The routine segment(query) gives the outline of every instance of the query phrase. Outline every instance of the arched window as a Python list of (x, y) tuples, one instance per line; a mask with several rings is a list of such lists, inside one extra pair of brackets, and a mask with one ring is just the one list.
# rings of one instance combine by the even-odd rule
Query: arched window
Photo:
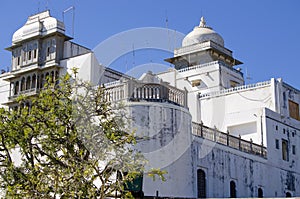
[(59, 72), (57, 70), (55, 73), (55, 84), (57, 85), (59, 82)]
[(21, 91), (24, 91), (25, 89), (25, 78), (23, 77), (21, 81)]
[(263, 192), (262, 188), (258, 188), (258, 198), (263, 198)]
[(44, 74), (42, 74), (40, 80), (40, 88), (43, 88), (44, 86)]
[(37, 89), (39, 89), (41, 84), (40, 81), (40, 77), (41, 76), (37, 75)]
[(36, 88), (36, 75), (34, 74), (32, 78), (31, 88), (33, 89)]
[(198, 198), (206, 198), (206, 178), (204, 170), (200, 169), (198, 169), (197, 172), (197, 184)]
[(52, 71), (50, 75), (50, 82), (53, 83), (54, 81), (54, 71)]
[(29, 75), (26, 80), (26, 86), (25, 90), (29, 90), (30, 88), (31, 81), (31, 77)]
[(48, 83), (49, 81), (49, 77), (50, 79), (48, 71), (45, 76), (45, 82)]
[(290, 192), (286, 192), (286, 198), (292, 197), (292, 196)]
[(15, 84), (14, 91), (14, 95), (17, 95), (19, 91), (19, 82), (18, 80)]
[(234, 181), (230, 181), (230, 198), (236, 198), (236, 185)]

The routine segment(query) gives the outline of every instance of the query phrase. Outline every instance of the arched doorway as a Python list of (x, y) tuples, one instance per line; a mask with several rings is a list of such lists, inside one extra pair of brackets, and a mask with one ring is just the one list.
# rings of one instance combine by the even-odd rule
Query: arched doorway
[(230, 198), (236, 198), (236, 185), (234, 181), (232, 181), (234, 180), (230, 181)]
[(262, 188), (258, 188), (258, 198), (263, 198), (263, 192)]
[(198, 195), (197, 193), (198, 198), (206, 198), (206, 178), (205, 171), (201, 169), (198, 169), (197, 172), (197, 189)]
[(292, 197), (292, 194), (290, 192), (286, 192), (286, 198)]

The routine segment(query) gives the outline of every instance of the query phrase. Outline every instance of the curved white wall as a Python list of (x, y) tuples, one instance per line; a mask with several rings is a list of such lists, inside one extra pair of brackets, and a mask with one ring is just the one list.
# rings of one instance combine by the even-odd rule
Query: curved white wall
[(192, 173), (193, 167), (191, 149), (191, 116), (187, 109), (179, 106), (167, 103), (149, 102), (129, 102), (128, 104), (129, 110), (133, 123), (132, 122), (133, 129), (137, 130), (137, 135), (144, 136), (146, 139), (138, 143), (137, 146), (149, 161), (146, 170), (152, 168), (159, 168), (168, 172), (165, 176), (167, 181), (163, 182), (157, 179), (155, 182), (145, 174), (143, 182), (143, 190), (145, 196), (155, 196), (157, 190), (159, 195), (160, 196), (193, 197), (193, 188), (195, 187), (190, 185), (194, 183)]

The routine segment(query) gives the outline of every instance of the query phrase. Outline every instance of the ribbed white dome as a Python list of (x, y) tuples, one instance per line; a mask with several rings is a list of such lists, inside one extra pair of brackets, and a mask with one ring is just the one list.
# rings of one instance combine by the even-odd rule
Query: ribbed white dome
[(19, 29), (13, 34), (12, 43), (14, 44), (25, 39), (26, 39), (39, 35), (44, 35), (55, 32), (59, 32), (64, 33), (65, 29), (64, 24), (55, 18), (51, 17), (49, 11), (46, 11), (29, 17), (25, 25)]
[(222, 37), (210, 27), (206, 26), (206, 23), (203, 17), (201, 17), (201, 20), (200, 25), (195, 27), (193, 31), (188, 34), (183, 40), (182, 43), (182, 47), (200, 43), (208, 41), (212, 41), (222, 46), (224, 46), (224, 41)]

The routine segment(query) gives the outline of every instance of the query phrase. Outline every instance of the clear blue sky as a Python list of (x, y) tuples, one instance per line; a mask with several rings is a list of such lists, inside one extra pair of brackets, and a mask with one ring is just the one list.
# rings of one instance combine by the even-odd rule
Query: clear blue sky
[[(251, 78), (250, 83), (281, 77), (288, 83), (300, 89), (300, 64), (299, 60), (300, 54), (300, 0), (191, 0), (112, 0), (47, 0), (6, 0), (1, 2), (0, 11), (0, 68), (5, 68), (10, 65), (10, 53), (5, 51), (4, 48), (10, 46), (12, 34), (26, 22), (28, 16), (48, 8), (53, 16), (62, 19), (62, 12), (70, 6), (75, 5), (75, 42), (93, 49), (99, 43), (109, 37), (120, 32), (134, 28), (147, 27), (166, 27), (166, 15), (168, 18), (168, 27), (186, 34), (190, 32), (199, 22), (201, 15), (205, 16), (208, 25), (212, 27), (224, 38), (226, 47), (232, 50), (235, 57), (244, 62), (242, 66), (244, 74), (247, 68)], [(66, 26), (71, 33), (71, 12), (65, 16), (67, 22)]]

